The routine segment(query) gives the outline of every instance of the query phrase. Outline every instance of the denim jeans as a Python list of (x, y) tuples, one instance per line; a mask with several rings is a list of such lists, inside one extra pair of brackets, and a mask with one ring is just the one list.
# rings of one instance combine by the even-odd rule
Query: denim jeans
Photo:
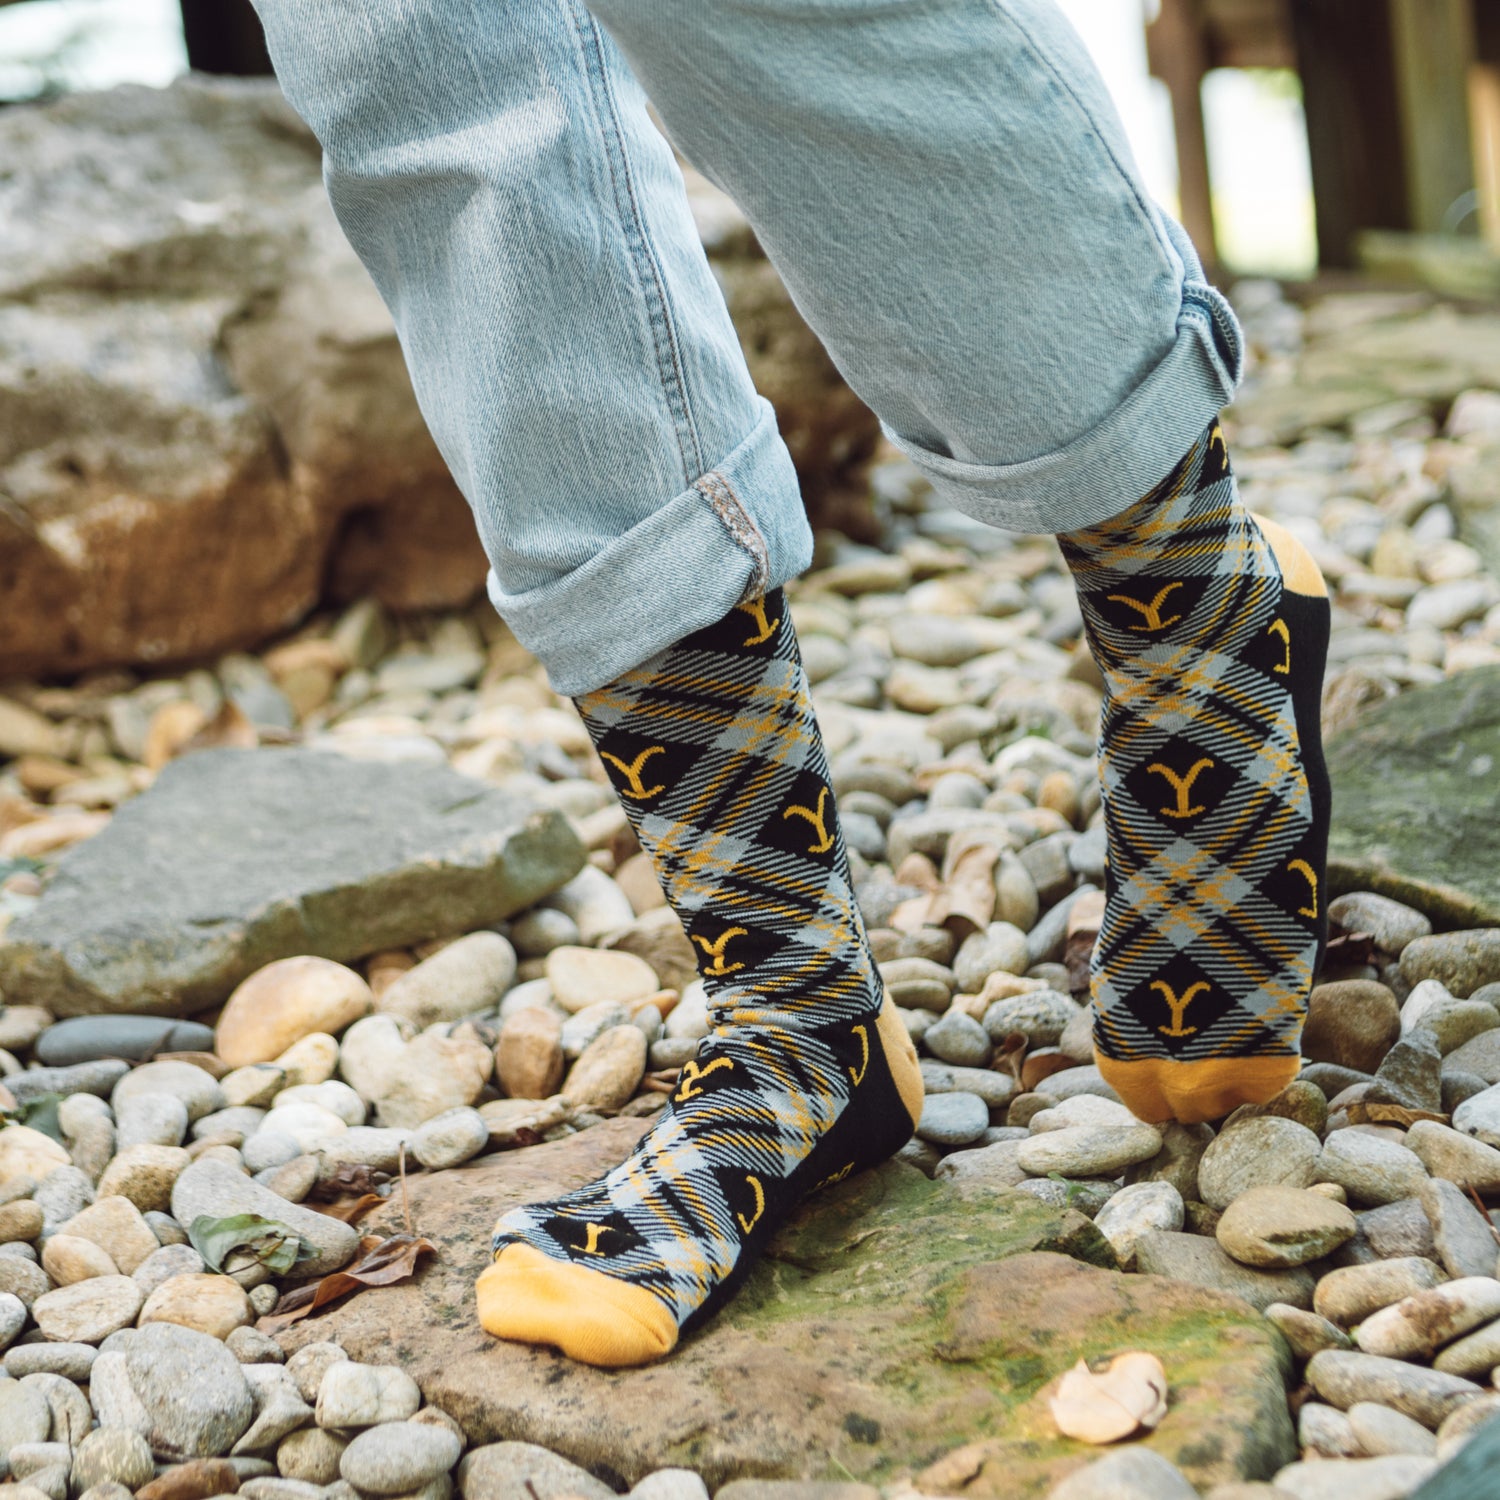
[(478, 519), (495, 606), (567, 695), (590, 690), (806, 567), (812, 547), (794, 471), (769, 405), (757, 395), (694, 227), (673, 155), (648, 116), (647, 95), (683, 153), (739, 203), (800, 309), (846, 378), (945, 501), (986, 522), (1020, 531), (1069, 531), (1120, 513), (1165, 475), (1234, 391), (1241, 335), (1181, 230), (1146, 197), (1109, 98), (1080, 41), (1051, 0), (451, 0), (257, 0), (283, 91), (323, 144), (326, 184), (340, 222), (392, 311), (425, 419)]

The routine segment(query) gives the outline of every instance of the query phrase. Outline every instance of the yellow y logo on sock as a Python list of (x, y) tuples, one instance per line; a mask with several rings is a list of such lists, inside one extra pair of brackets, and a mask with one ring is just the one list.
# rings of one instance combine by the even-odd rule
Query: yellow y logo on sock
[(612, 1232), (611, 1226), (589, 1222), (586, 1226), (588, 1233), (587, 1241), (581, 1249), (581, 1253), (589, 1255), (600, 1255), (604, 1253), (598, 1247), (598, 1240), (605, 1233)]
[(1275, 635), (1282, 641), (1284, 648), (1284, 659), (1282, 663), (1273, 667), (1272, 671), (1277, 674), (1284, 675), (1289, 675), (1291, 666), (1291, 645), (1289, 628), (1282, 619), (1278, 618), (1267, 628), (1267, 633)]
[(1170, 768), (1159, 762), (1150, 764), (1147, 768), (1148, 772), (1163, 774), (1176, 793), (1177, 803), (1176, 808), (1161, 808), (1160, 815), (1177, 819), (1184, 819), (1198, 815), (1207, 810), (1204, 805), (1190, 806), (1189, 802), (1192, 786), (1202, 771), (1215, 765), (1213, 758), (1203, 758), (1196, 762), (1185, 776), (1180, 776)]
[(601, 758), (613, 764), (627, 780), (626, 794), (637, 800), (649, 800), (665, 790), (665, 783), (649, 789), (645, 788), (641, 779), (641, 771), (647, 759), (656, 754), (665, 753), (665, 747), (649, 747), (629, 763), (608, 752), (600, 751)]
[(744, 1233), (748, 1235), (760, 1220), (765, 1210), (765, 1197), (763, 1188), (758, 1178), (751, 1174), (747, 1174), (746, 1181), (755, 1193), (756, 1205), (754, 1213), (747, 1219), (744, 1215), (736, 1214), (737, 1219)]
[(1289, 871), (1301, 873), (1307, 881), (1310, 889), (1310, 906), (1304, 906), (1298, 909), (1298, 914), (1314, 920), (1318, 915), (1318, 882), (1317, 875), (1308, 862), (1299, 858), (1290, 862), (1287, 867)]
[(1176, 1038), (1192, 1035), (1197, 1031), (1197, 1027), (1184, 1027), (1182, 1023), (1185, 1010), (1199, 992), (1207, 992), (1211, 987), (1207, 982), (1199, 981), (1191, 985), (1179, 999), (1167, 982), (1158, 980), (1152, 982), (1150, 989), (1161, 991), (1171, 1013), (1171, 1026), (1157, 1027), (1162, 1034)]
[(806, 807), (794, 805), (784, 810), (783, 819), (798, 817), (807, 820), (818, 833), (818, 840), (807, 851), (814, 854), (826, 852), (833, 846), (834, 836), (827, 831), (824, 822), (825, 809), (829, 792), (825, 786), (820, 793), (815, 811)]
[(858, 1025), (852, 1028), (852, 1034), (858, 1036), (862, 1045), (862, 1061), (858, 1069), (849, 1068), (853, 1084), (857, 1087), (861, 1084), (868, 1068), (870, 1057), (870, 1049), (867, 1030), (864, 1025)]
[(713, 1060), (701, 1069), (696, 1061), (690, 1060), (683, 1067), (681, 1075), (681, 1085), (675, 1097), (677, 1102), (684, 1102), (700, 1095), (705, 1091), (697, 1085), (713, 1071), (722, 1068), (732, 1068), (734, 1064), (732, 1059), (721, 1057)]
[(1181, 581), (1174, 581), (1163, 587), (1149, 604), (1144, 604), (1128, 596), (1122, 595), (1107, 596), (1109, 602), (1119, 602), (1132, 608), (1144, 617), (1146, 624), (1127, 626), (1129, 630), (1137, 632), (1152, 632), (1162, 630), (1179, 621), (1182, 617), (1179, 613), (1164, 621), (1160, 616), (1160, 608), (1172, 591), (1182, 586)]
[(770, 639), (780, 624), (780, 617), (773, 621), (767, 620), (764, 597), (750, 603), (738, 605), (737, 609), (750, 615), (757, 625), (759, 632), (746, 640), (741, 644), (746, 647), (761, 644)]
[(748, 935), (748, 930), (742, 927), (731, 927), (711, 942), (702, 936), (695, 935), (692, 940), (702, 948), (707, 955), (713, 959), (713, 963), (704, 970), (705, 976), (723, 976), (742, 969), (746, 966), (740, 962), (725, 964), (724, 950), (728, 942), (735, 936)]

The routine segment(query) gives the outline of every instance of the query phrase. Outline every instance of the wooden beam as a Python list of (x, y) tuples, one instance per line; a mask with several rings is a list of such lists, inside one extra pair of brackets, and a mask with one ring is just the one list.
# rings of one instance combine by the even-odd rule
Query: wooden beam
[(1500, 255), (1500, 64), (1479, 62), (1473, 65), (1469, 74), (1469, 103), (1480, 231), (1491, 250)]
[(1208, 274), (1212, 275), (1218, 261), (1201, 90), (1208, 64), (1202, 9), (1199, 0), (1160, 0), (1159, 14), (1146, 30), (1150, 71), (1167, 85), (1172, 107), (1178, 170), (1180, 220), (1193, 242)]
[(1451, 226), (1450, 214), (1457, 202), (1476, 187), (1469, 133), (1468, 74), (1477, 57), (1471, 0), (1389, 0), (1398, 107), (1407, 173), (1409, 227), (1421, 233), (1438, 233)]
[(1356, 239), (1363, 230), (1403, 230), (1411, 228), (1403, 144), (1393, 104), (1395, 87), (1390, 17), (1385, 5), (1369, 0), (1291, 0), (1291, 18), (1303, 92), (1321, 266), (1350, 268), (1357, 264)]

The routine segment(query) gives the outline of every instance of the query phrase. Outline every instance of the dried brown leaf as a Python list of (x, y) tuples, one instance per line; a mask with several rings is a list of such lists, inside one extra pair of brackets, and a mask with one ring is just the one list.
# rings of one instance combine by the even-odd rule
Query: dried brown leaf
[(1419, 1121), (1430, 1121), (1447, 1125), (1451, 1118), (1448, 1114), (1405, 1107), (1393, 1104), (1359, 1100), (1348, 1106), (1347, 1111), (1351, 1124), (1393, 1124), (1405, 1128)]
[(390, 1179), (387, 1173), (377, 1171), (366, 1164), (342, 1164), (328, 1177), (315, 1183), (308, 1195), (308, 1199), (334, 1202), (375, 1193)]
[(355, 1197), (345, 1197), (329, 1203), (312, 1203), (308, 1205), (316, 1211), (350, 1225), (356, 1224), (359, 1220), (375, 1209), (384, 1205), (387, 1200), (380, 1194), (371, 1192)]
[(1013, 1032), (1006, 1035), (997, 1045), (989, 1069), (998, 1072), (1009, 1072), (1019, 1087), (1021, 1080), (1022, 1070), (1030, 1040), (1023, 1033)]
[(255, 727), (244, 713), (232, 699), (226, 698), (213, 718), (175, 750), (174, 754), (184, 754), (203, 749), (220, 748), (255, 748), (260, 741)]
[[(375, 1239), (371, 1248), (355, 1263), (284, 1295), (270, 1314), (260, 1319), (256, 1325), (262, 1332), (275, 1333), (347, 1295), (368, 1288), (396, 1284), (415, 1275), (419, 1258), (425, 1254), (436, 1254), (436, 1246), (427, 1240), (408, 1233), (400, 1233), (381, 1240)], [(362, 1244), (370, 1247), (373, 1237), (366, 1237)]]
[(1112, 1358), (1102, 1370), (1093, 1371), (1083, 1359), (1063, 1377), (1049, 1403), (1054, 1420), (1062, 1434), (1095, 1444), (1110, 1443), (1156, 1425), (1166, 1413), (1168, 1384), (1161, 1362), (1152, 1354), (1132, 1351)]

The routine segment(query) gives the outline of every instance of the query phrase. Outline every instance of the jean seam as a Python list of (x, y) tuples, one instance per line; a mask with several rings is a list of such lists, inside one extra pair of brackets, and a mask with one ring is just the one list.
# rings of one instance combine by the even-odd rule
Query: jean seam
[(1177, 252), (1165, 235), (1156, 217), (1154, 207), (1144, 195), (1132, 174), (1120, 159), (1106, 136), (1099, 128), (1094, 116), (1067, 77), (1037, 43), (1026, 26), (1005, 8), (1004, 0), (987, 0), (995, 12), (1019, 33), (1032, 56), (1043, 66), (1086, 121), (1095, 138), (1107, 155), (1129, 190), (1141, 218), (1169, 268), (1178, 259)]
[(716, 469), (703, 475), (692, 486), (706, 498), (720, 521), (733, 539), (752, 559), (752, 573), (741, 598), (748, 603), (765, 595), (769, 579), (769, 556), (766, 541), (726, 477)]
[(634, 183), (598, 24), (591, 15), (581, 21), (575, 4), (566, 7), (584, 57), (586, 75), (593, 85), (594, 105), (616, 210), (620, 217), (624, 238), (645, 303), (656, 358), (658, 378), (672, 419), (685, 484), (691, 485), (704, 470), (701, 444), (692, 415), (676, 330), (660, 266), (642, 215)]

